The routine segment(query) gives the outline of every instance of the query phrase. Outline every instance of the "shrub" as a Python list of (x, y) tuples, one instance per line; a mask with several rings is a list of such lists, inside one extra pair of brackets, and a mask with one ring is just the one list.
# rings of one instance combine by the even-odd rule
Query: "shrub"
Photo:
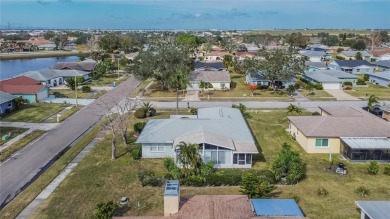
[(197, 110), (198, 112), (197, 108), (193, 107), (191, 107), (190, 111), (191, 115), (197, 115)]
[(82, 87), (82, 92), (85, 93), (90, 93), (92, 90), (90, 86), (85, 85), (83, 86)]
[(136, 133), (141, 133), (146, 124), (145, 122), (137, 122), (139, 123), (135, 123), (133, 127), (134, 129), (134, 131), (138, 132)]
[(157, 112), (155, 108), (151, 108), (150, 110), (149, 108), (148, 115), (146, 116), (150, 117), (154, 116), (158, 113)]
[(345, 90), (351, 90), (353, 89), (349, 86), (346, 86), (342, 89)]
[(370, 194), (369, 189), (363, 186), (359, 186), (361, 187), (358, 187), (355, 191), (357, 194), (363, 197), (364, 196), (368, 196)]
[(372, 175), (377, 175), (377, 174), (379, 171), (379, 166), (377, 161), (371, 161), (369, 164), (368, 168), (367, 169), (368, 173)]
[(384, 169), (384, 173), (385, 175), (389, 175), (390, 177), (390, 165), (387, 165)]
[(135, 117), (141, 119), (146, 117), (146, 113), (145, 109), (141, 108), (140, 108), (136, 110), (134, 114)]
[(249, 199), (256, 198), (269, 197), (272, 191), (274, 190), (275, 186), (272, 184), (267, 180), (259, 176), (254, 175), (253, 173), (248, 171), (248, 172), (244, 173), (242, 179), (240, 190), (241, 193), (247, 195)]
[(369, 74), (364, 74), (363, 77), (364, 81), (369, 81), (369, 76), (370, 78)]
[(319, 187), (317, 190), (317, 196), (320, 197), (326, 197), (328, 195), (328, 191), (324, 188), (323, 187)]
[(169, 172), (173, 170), (176, 166), (172, 158), (166, 157), (166, 159), (165, 157), (163, 161), (164, 167), (165, 167), (168, 172), (169, 170)]
[(352, 82), (344, 82), (343, 85), (346, 86), (352, 86)]
[(311, 114), (314, 116), (318, 116), (322, 115), (318, 112), (316, 111)]
[(262, 90), (267, 89), (268, 89), (269, 86), (267, 85), (259, 85), (258, 89)]
[(268, 86), (267, 89), (269, 91), (273, 91), (274, 89), (272, 87)]
[(212, 174), (215, 172), (214, 165), (215, 163), (213, 161), (209, 161), (209, 162), (205, 164), (203, 163), (200, 169), (200, 176), (204, 177)]
[(191, 186), (200, 187), (204, 185), (204, 179), (202, 177), (198, 176), (191, 176), (187, 178), (185, 178), (180, 180), (180, 182), (182, 185)]
[(365, 79), (361, 78), (358, 78), (357, 82), (355, 83), (358, 85), (366, 85)]
[(294, 85), (294, 88), (297, 90), (301, 88), (302, 84), (302, 82), (301, 81), (297, 81)]
[(142, 187), (148, 186), (157, 187), (161, 187), (164, 182), (165, 181), (161, 178), (156, 176), (155, 175), (153, 172), (145, 171), (141, 171), (143, 172), (138, 172), (137, 175), (138, 180), (141, 182)]
[(96, 209), (95, 216), (98, 219), (111, 219), (114, 213), (114, 212), (118, 206), (117, 204), (112, 201), (107, 201), (109, 202), (102, 202), (98, 204), (97, 205), (95, 209)]
[(234, 169), (230, 170), (220, 170), (215, 172), (215, 173), (205, 176), (205, 185), (210, 186), (220, 186), (224, 185), (229, 186), (235, 186), (240, 185), (242, 178), (242, 173), (244, 173), (240, 170)]
[(137, 146), (133, 149), (131, 151), (131, 155), (134, 161), (135, 160), (139, 160), (141, 157), (141, 146), (137, 145), (139, 146)]
[(336, 58), (336, 59), (340, 60), (344, 60), (346, 59), (342, 56), (337, 55)]
[(323, 85), (320, 83), (315, 83), (317, 84), (313, 84), (313, 87), (317, 90), (323, 90)]

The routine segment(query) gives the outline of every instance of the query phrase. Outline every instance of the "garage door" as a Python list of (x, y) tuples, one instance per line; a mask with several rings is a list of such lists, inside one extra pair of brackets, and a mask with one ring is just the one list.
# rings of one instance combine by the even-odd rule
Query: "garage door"
[(341, 89), (341, 84), (339, 83), (324, 83), (322, 84), (324, 89)]

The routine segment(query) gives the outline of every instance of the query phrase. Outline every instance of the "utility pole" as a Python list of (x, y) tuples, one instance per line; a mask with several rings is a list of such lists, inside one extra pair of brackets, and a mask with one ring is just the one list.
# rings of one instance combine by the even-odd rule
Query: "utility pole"
[(75, 91), (76, 103), (76, 107), (78, 107), (77, 91), (77, 77), (76, 75), (74, 81), (75, 79)]

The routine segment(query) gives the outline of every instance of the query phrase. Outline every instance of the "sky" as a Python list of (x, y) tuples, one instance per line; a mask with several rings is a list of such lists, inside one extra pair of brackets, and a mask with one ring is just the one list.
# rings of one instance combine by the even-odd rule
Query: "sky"
[(0, 0), (0, 28), (44, 28), (67, 29), (82, 29), (86, 28), (97, 29), (230, 29), (234, 30), (249, 29), (301, 29), (305, 28), (316, 29), (390, 29), (390, 0), (104, 0)]

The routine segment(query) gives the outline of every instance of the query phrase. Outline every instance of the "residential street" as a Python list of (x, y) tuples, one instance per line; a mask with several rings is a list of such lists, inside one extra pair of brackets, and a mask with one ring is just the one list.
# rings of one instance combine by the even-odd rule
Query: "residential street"
[(18, 154), (14, 156), (14, 159), (9, 159), (0, 165), (0, 206), (2, 207), (16, 196), (24, 187), (35, 179), (34, 177), (42, 170), (45, 170), (47, 164), (57, 155), (63, 150), (75, 141), (86, 131), (102, 118), (102, 116), (108, 112), (108, 109), (112, 107), (123, 98), (130, 95), (131, 91), (135, 89), (140, 83), (140, 82), (132, 77), (123, 82), (115, 89), (108, 92), (97, 100), (82, 109), (77, 113), (63, 122), (55, 129), (48, 131), (50, 132), (38, 141), (25, 148)]

